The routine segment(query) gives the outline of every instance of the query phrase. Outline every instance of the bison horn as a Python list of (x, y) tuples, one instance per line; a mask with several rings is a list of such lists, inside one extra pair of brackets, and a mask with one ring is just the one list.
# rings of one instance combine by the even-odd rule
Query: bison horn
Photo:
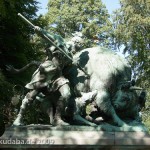
[(142, 88), (134, 86), (132, 86), (128, 89), (133, 90), (144, 90)]
[(127, 81), (121, 82), (119, 83), (126, 84), (130, 84), (132, 86), (136, 85), (135, 84), (135, 80), (133, 78), (131, 81)]

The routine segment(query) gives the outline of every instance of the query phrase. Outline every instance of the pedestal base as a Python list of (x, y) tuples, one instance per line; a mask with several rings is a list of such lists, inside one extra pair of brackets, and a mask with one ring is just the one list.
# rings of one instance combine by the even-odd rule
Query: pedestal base
[(142, 132), (107, 132), (101, 131), (101, 129), (97, 127), (79, 126), (54, 127), (47, 125), (27, 125), (29, 126), (13, 127), (7, 128), (4, 134), (0, 138), (0, 148), (33, 148), (39, 149), (44, 148), (49, 148), (56, 149), (65, 148), (72, 149), (83, 148), (88, 149), (88, 148), (92, 149), (115, 150), (124, 150), (128, 149), (137, 150), (149, 150), (150, 148), (150, 135), (146, 133)]

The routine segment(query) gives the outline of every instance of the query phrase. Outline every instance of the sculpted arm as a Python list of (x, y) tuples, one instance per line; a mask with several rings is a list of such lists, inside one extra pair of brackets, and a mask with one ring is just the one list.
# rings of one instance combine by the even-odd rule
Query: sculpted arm
[(40, 64), (40, 62), (36, 61), (32, 61), (32, 62), (28, 64), (20, 69), (15, 69), (13, 66), (9, 65), (6, 66), (6, 70), (13, 74), (17, 74), (23, 72), (29, 68), (29, 67), (33, 66), (37, 66), (37, 68)]

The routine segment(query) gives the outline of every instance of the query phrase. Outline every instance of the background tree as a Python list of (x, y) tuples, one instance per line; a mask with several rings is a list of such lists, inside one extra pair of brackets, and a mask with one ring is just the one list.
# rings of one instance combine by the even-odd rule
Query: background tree
[[(35, 19), (36, 15), (37, 8), (36, 4), (38, 3), (34, 0), (28, 0), (24, 2), (21, 0), (14, 0), (13, 2), (2, 0), (1, 1), (0, 8), (0, 14), (1, 18), (0, 19), (1, 24), (0, 26), (1, 30), (0, 37), (1, 35), (0, 42), (0, 67), (4, 72), (5, 68), (5, 65), (10, 64), (11, 64), (17, 67), (21, 67), (22, 65), (26, 63), (30, 60), (33, 60), (35, 56), (35, 51), (32, 46), (30, 42), (31, 36), (34, 32), (34, 30), (33, 30), (18, 17), (18, 12), (22, 13), (25, 16), (30, 20), (31, 20)], [(24, 80), (27, 77), (23, 77)], [(18, 79), (15, 80), (19, 80), (19, 77)]]
[(121, 8), (116, 11), (113, 18), (114, 24), (114, 35), (117, 46), (119, 47), (123, 45), (125, 46), (124, 50), (125, 51), (123, 52), (128, 54), (127, 58), (129, 61), (131, 65), (133, 72), (133, 77), (137, 79), (137, 83), (141, 86), (147, 90), (147, 100), (149, 100), (147, 103), (147, 107), (144, 114), (146, 123), (150, 126), (150, 116), (147, 120), (147, 118), (150, 114), (148, 113), (150, 109), (150, 5), (149, 0), (135, 0), (137, 1), (129, 0), (120, 0)]
[(89, 45), (93, 44), (93, 40), (99, 40), (100, 44), (103, 45), (108, 45), (108, 40), (109, 38), (108, 33), (111, 32), (111, 23), (109, 20), (109, 15), (107, 10), (105, 6), (101, 1), (102, 0), (49, 0), (48, 7), (48, 13), (46, 14), (46, 18), (48, 22), (49, 26), (48, 25), (49, 30), (59, 34), (63, 37), (66, 38), (76, 31), (82, 31), (82, 32), (87, 39), (87, 43), (89, 43), (85, 46), (91, 46)]
[(6, 115), (9, 120), (10, 119), (12, 114), (11, 113), (12, 108), (13, 110), (13, 106), (9, 106), (11, 105), (10, 101), (13, 94), (12, 87), (16, 84), (20, 84), (24, 86), (26, 82), (30, 80), (31, 76), (31, 74), (29, 71), (22, 74), (13, 76), (6, 71), (6, 65), (10, 65), (10, 64), (18, 68), (22, 67), (25, 64), (29, 62), (35, 58), (36, 59), (38, 55), (37, 56), (37, 52), (34, 48), (34, 43), (31, 43), (30, 41), (34, 31), (17, 16), (18, 13), (21, 13), (29, 19), (34, 21), (35, 23), (37, 20), (36, 13), (38, 9), (37, 6), (37, 2), (34, 0), (28, 0), (24, 1), (20, 0), (15, 0), (11, 1), (7, 0), (1, 0), (0, 3), (0, 57), (0, 98), (1, 102), (0, 107), (0, 112)]

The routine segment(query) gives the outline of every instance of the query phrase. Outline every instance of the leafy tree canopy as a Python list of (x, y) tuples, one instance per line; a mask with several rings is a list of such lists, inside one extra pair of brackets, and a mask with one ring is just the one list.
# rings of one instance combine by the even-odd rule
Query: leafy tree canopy
[(3, 111), (5, 115), (9, 118), (9, 114), (11, 114), (11, 111), (6, 111), (13, 108), (8, 106), (10, 106), (10, 101), (13, 94), (12, 87), (16, 84), (20, 84), (24, 85), (29, 78), (31, 77), (30, 72), (26, 72), (25, 74), (17, 75), (12, 75), (6, 71), (6, 65), (12, 65), (18, 68), (22, 67), (25, 64), (36, 57), (36, 54), (32, 43), (30, 43), (31, 35), (32, 35), (34, 31), (18, 17), (17, 13), (22, 13), (23, 15), (29, 19), (37, 21), (36, 12), (38, 10), (37, 5), (36, 7), (37, 3), (35, 0), (25, 0), (27, 1), (19, 0), (0, 0), (0, 53), (0, 96), (1, 102), (0, 109), (0, 113)]
[(125, 46), (124, 53), (128, 53), (128, 57), (127, 57), (130, 63), (133, 70), (133, 77), (137, 79), (137, 83), (142, 87), (146, 89), (147, 95), (147, 100), (146, 107), (143, 113), (143, 119), (145, 123), (149, 129), (150, 131), (150, 119), (149, 115), (150, 109), (150, 1), (148, 0), (120, 0), (121, 8), (116, 11), (113, 18), (114, 22), (114, 35), (116, 43), (120, 48), (121, 44)]
[[(116, 11), (113, 20), (114, 18), (114, 30), (115, 40), (118, 46), (124, 45), (125, 46), (124, 53), (128, 52), (129, 54), (128, 58), (129, 58), (132, 67), (134, 71), (134, 76), (139, 78), (141, 81), (144, 80), (150, 81), (150, 75), (149, 77), (150, 71), (150, 21), (150, 1), (148, 0), (122, 0), (120, 1), (121, 7), (121, 8)], [(148, 86), (149, 83), (147, 81), (145, 87), (149, 87)]]
[(111, 23), (109, 20), (109, 15), (107, 10), (105, 6), (101, 1), (102, 0), (49, 0), (48, 7), (48, 13), (46, 14), (46, 18), (48, 22), (50, 30), (50, 31), (54, 31), (54, 32), (59, 34), (65, 38), (66, 38), (76, 31), (82, 31), (82, 32), (87, 39), (87, 46), (90, 46), (93, 41), (96, 37), (99, 41), (101, 45), (107, 45), (108, 43), (108, 33), (111, 32)]
[[(26, 63), (31, 60), (34, 59), (35, 55), (35, 50), (33, 49), (33, 45), (30, 43), (31, 35), (34, 31), (25, 23), (22, 20), (22, 19), (16, 14), (21, 13), (30, 20), (31, 19), (37, 20), (36, 19), (36, 11), (38, 10), (36, 4), (37, 6), (37, 2), (34, 0), (28, 0), (24, 1), (20, 0), (15, 0), (11, 1), (7, 0), (1, 0), (0, 3), (0, 31), (1, 29), (0, 38), (0, 67), (7, 76), (7, 72), (5, 72), (5, 65), (11, 64), (15, 66), (16, 67), (21, 67)], [(26, 79), (25, 75), (23, 78), (17, 78), (16, 81), (20, 80), (20, 82)]]

